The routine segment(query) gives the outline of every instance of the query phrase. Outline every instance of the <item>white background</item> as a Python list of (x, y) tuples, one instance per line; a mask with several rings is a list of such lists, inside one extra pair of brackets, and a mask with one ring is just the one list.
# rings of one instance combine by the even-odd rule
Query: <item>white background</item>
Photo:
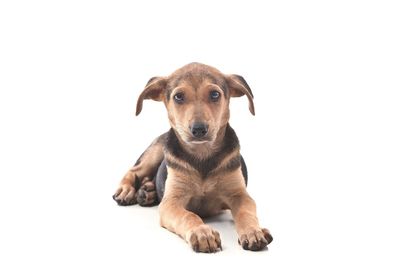
[[(0, 6), (0, 240), (0, 266), (137, 266), (147, 264), (186, 266), (233, 264), (257, 266), (400, 266), (399, 251), (400, 105), (400, 8), (393, 1), (89, 1), (1, 1)], [(257, 203), (260, 222), (270, 229), (275, 239), (268, 251), (256, 253), (240, 250), (229, 213), (210, 222), (222, 234), (223, 252), (211, 255), (196, 254), (179, 238), (158, 226), (158, 208), (118, 207), (111, 198), (121, 177), (154, 138), (168, 129), (165, 108), (159, 103), (146, 101), (141, 116), (134, 117), (136, 99), (149, 78), (156, 75), (166, 75), (192, 60), (212, 65), (227, 73), (243, 75), (255, 94), (256, 117), (248, 112), (246, 98), (232, 100), (231, 123), (240, 138), (250, 177), (248, 190)]]

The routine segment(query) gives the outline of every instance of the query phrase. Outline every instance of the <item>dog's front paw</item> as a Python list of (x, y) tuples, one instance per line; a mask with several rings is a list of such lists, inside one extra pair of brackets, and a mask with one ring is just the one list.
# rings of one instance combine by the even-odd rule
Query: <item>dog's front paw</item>
[(271, 235), (267, 229), (263, 228), (264, 229), (258, 228), (259, 229), (251, 228), (239, 237), (239, 243), (244, 248), (242, 249), (256, 251), (261, 250), (271, 243), (273, 239)]
[(122, 184), (117, 190), (113, 196), (113, 198), (117, 203), (118, 205), (122, 206), (133, 205), (137, 203), (136, 201), (135, 194), (135, 189), (132, 185), (128, 184)]
[(190, 230), (186, 237), (187, 242), (191, 245), (192, 249), (197, 252), (203, 252), (207, 253), (216, 252), (219, 250), (222, 250), (220, 236), (218, 232), (214, 230), (208, 225), (201, 225), (191, 230)]

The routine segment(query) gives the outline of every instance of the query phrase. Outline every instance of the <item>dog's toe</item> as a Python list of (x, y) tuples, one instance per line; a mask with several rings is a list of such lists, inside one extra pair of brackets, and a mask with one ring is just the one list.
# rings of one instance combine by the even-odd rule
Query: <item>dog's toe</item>
[(272, 242), (273, 238), (272, 237), (267, 229), (251, 229), (246, 232), (246, 233), (241, 235), (239, 239), (239, 243), (245, 250), (258, 251), (264, 249), (268, 244)]
[(134, 187), (130, 185), (123, 185), (119, 187), (113, 196), (113, 199), (116, 201), (118, 205), (123, 206), (133, 205), (136, 204), (135, 191)]
[(190, 231), (188, 235), (187, 241), (191, 246), (193, 250), (197, 252), (212, 253), (222, 250), (221, 241), (219, 233), (207, 225), (201, 225)]
[(262, 230), (264, 237), (267, 241), (267, 245), (271, 243), (273, 240), (273, 238), (268, 229), (264, 228), (262, 228)]
[(142, 206), (151, 206), (156, 204), (157, 202), (157, 197), (155, 189), (155, 186), (153, 181), (148, 181), (141, 186), (136, 196), (137, 203)]

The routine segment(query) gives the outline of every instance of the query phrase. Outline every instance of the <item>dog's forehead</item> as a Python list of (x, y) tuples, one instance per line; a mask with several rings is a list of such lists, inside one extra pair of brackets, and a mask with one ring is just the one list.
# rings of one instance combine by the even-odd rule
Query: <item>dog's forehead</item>
[(198, 88), (205, 83), (215, 84), (219, 86), (222, 90), (226, 90), (226, 85), (225, 76), (218, 70), (210, 66), (198, 63), (191, 63), (177, 70), (169, 76), (168, 83), (168, 89), (172, 90), (177, 87), (183, 85), (189, 86), (196, 90)]

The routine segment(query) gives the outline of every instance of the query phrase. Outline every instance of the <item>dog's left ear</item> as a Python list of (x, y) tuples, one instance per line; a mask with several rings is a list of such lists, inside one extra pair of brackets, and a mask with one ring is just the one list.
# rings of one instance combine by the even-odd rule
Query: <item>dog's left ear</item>
[(143, 91), (140, 95), (137, 102), (136, 111), (136, 116), (139, 115), (142, 109), (143, 104), (143, 100), (147, 99), (151, 99), (157, 101), (162, 101), (163, 99), (164, 93), (167, 83), (167, 78), (165, 77), (152, 77), (148, 82)]
[(245, 95), (247, 96), (249, 103), (249, 109), (252, 115), (255, 115), (255, 112), (253, 100), (254, 97), (251, 90), (249, 86), (243, 77), (239, 75), (233, 75), (235, 74), (231, 75), (228, 75), (226, 81), (227, 79), (227, 83), (230, 90), (230, 96), (233, 97), (239, 97)]

